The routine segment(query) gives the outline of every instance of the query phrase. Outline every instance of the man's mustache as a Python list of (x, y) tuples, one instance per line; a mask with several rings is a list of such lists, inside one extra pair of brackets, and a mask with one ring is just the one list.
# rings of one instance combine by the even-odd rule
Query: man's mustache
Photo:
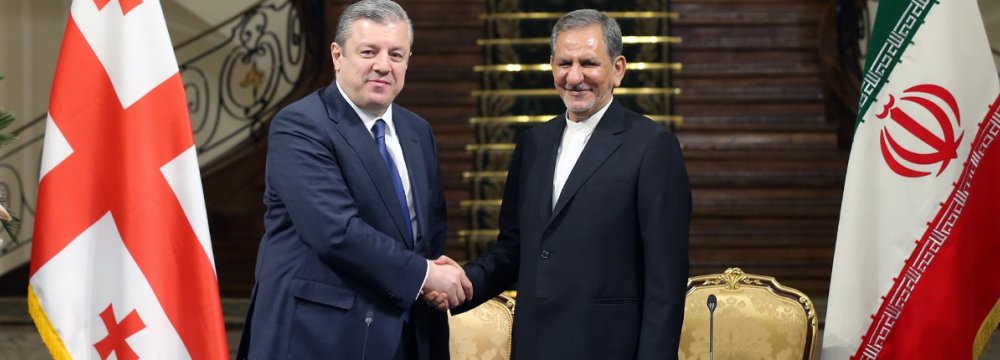
[(365, 77), (365, 81), (367, 82), (374, 81), (380, 81), (388, 83), (393, 83), (390, 79), (390, 77), (381, 75), (373, 74), (374, 75), (369, 75)]

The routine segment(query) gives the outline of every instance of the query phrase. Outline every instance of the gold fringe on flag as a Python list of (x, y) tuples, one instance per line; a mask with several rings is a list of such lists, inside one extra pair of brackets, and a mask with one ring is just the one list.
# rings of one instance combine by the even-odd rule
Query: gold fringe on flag
[(73, 358), (70, 355), (58, 334), (52, 326), (34, 292), (32, 287), (28, 285), (28, 309), (30, 314), (43, 341), (46, 345), (54, 360), (69, 360)]
[(998, 301), (984, 320), (976, 336), (973, 346), (973, 359), (978, 359), (988, 346), (992, 335), (995, 329), (997, 329), (1000, 324), (1000, 301)]

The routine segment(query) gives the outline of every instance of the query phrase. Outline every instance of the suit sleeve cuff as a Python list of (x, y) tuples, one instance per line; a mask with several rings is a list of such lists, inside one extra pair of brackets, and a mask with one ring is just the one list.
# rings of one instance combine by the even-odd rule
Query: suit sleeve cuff
[(428, 259), (427, 261), (426, 259), (427, 265), (424, 277), (419, 288), (418, 287), (417, 295), (415, 299), (419, 299), (420, 296), (422, 291), (421, 291), (426, 283), (429, 274), (429, 270), (431, 265), (431, 261)]

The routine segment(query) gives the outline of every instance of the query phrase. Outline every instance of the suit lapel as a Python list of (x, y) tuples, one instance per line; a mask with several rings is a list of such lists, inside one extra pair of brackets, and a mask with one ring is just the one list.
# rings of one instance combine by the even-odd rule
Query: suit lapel
[[(426, 175), (427, 161), (424, 157), (424, 148), (430, 144), (422, 144), (416, 124), (417, 120), (398, 107), (394, 111), (394, 121), (406, 164), (417, 221), (418, 234), (414, 234), (414, 243), (419, 237), (428, 238), (419, 235), (425, 233), (429, 225), (428, 215), (423, 210), (429, 208), (427, 197), (431, 194), (425, 194), (420, 190), (429, 189), (429, 180)], [(413, 244), (419, 248), (426, 245), (422, 244)], [(408, 218), (405, 224), (409, 225)]]
[(381, 156), (376, 143), (370, 132), (352, 108), (340, 93), (335, 84), (332, 84), (322, 91), (327, 108), (329, 117), (336, 123), (336, 128), (340, 132), (357, 154), (374, 184), (387, 211), (392, 218), (398, 233), (398, 238), (404, 245), (408, 246), (403, 230), (408, 222), (408, 218), (404, 224), (402, 210), (395, 195), (396, 191), (385, 163)]
[(562, 135), (566, 126), (565, 121), (565, 115), (561, 115), (549, 121), (541, 126), (539, 134), (540, 139), (538, 140), (540, 162), (538, 168), (543, 170), (537, 172), (537, 177), (530, 182), (540, 187), (541, 193), (538, 198), (538, 214), (541, 214), (543, 219), (550, 218), (553, 208), (552, 200), (554, 172), (559, 147)]
[[(624, 112), (617, 101), (613, 101), (594, 131), (569, 175), (561, 193), (549, 219), (549, 224), (562, 210), (586, 181), (608, 158), (622, 143), (615, 135), (624, 131)], [(552, 183), (550, 179), (548, 186), (551, 193)], [(552, 169), (556, 166), (553, 160)], [(562, 142), (557, 139), (556, 144)]]

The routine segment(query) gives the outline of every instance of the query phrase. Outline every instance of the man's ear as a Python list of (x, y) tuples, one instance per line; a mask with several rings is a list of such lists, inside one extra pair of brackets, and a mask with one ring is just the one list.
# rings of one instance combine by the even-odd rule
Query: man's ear
[(614, 86), (618, 87), (620, 86), (624, 76), (626, 68), (626, 60), (624, 56), (620, 55), (616, 57), (613, 65), (614, 67)]
[(335, 73), (339, 72), (340, 66), (340, 59), (343, 54), (341, 48), (337, 42), (333, 42), (330, 47), (331, 55), (333, 62)]

